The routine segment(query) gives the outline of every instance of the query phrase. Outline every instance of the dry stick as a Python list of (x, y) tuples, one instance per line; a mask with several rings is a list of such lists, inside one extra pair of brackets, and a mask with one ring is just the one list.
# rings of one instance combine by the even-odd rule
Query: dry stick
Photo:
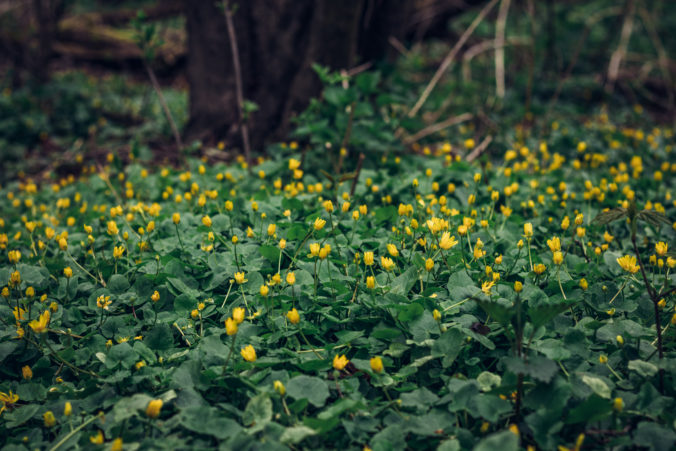
[(508, 12), (511, 0), (502, 0), (500, 6), (496, 26), (495, 48), (496, 46), (495, 59), (496, 83), (496, 96), (501, 99), (505, 97), (505, 63), (504, 59), (505, 29)]
[(410, 55), (410, 51), (395, 37), (393, 36), (389, 36), (388, 39), (388, 43), (404, 56), (407, 57)]
[(530, 30), (530, 46), (528, 56), (528, 75), (526, 88), (525, 109), (526, 112), (530, 112), (534, 82), (535, 72), (536, 46), (535, 42), (536, 40), (535, 9), (533, 0), (527, 0), (527, 10), (529, 18)]
[(499, 0), (491, 0), (480, 12), (476, 18), (462, 35), (455, 45), (444, 59), (434, 75), (424, 90), (422, 94), (414, 106), (408, 114), (410, 118), (414, 117), (418, 112), (431, 93), (431, 92), (440, 80), (445, 71), (446, 71), (453, 61), (461, 48), (476, 28), (496, 3)]
[[(463, 56), (462, 72), (463, 80), (467, 81), (471, 80), (471, 65), (470, 67), (471, 60), (481, 53), (498, 48), (498, 43), (494, 40), (488, 40), (483, 42), (476, 44), (468, 49)], [(518, 46), (521, 45), (530, 45), (532, 40), (527, 37), (513, 37), (507, 39), (502, 45), (503, 48), (508, 45)]]
[(457, 124), (471, 120), (474, 116), (470, 113), (464, 113), (450, 118), (449, 118), (441, 122), (430, 125), (408, 137), (404, 138), (403, 142), (405, 145), (409, 145), (418, 141), (423, 138), (438, 132), (444, 129)]
[(237, 102), (239, 110), (241, 123), (240, 127), (246, 160), (249, 172), (252, 172), (252, 166), (250, 145), (249, 138), (248, 126), (243, 116), (244, 110), (244, 104), (242, 78), (240, 61), (235, 31), (232, 18), (232, 11), (229, 9), (227, 0), (222, 1), (233, 60), (233, 66), (235, 75), (236, 93)]
[(360, 153), (355, 172), (350, 192), (350, 197), (352, 198), (353, 197), (360, 174), (365, 157), (364, 153)]
[(627, 0), (626, 8), (621, 33), (620, 41), (617, 48), (613, 53), (609, 64), (606, 84), (605, 89), (607, 93), (613, 93), (614, 85), (617, 80), (621, 63), (627, 52), (628, 44), (632, 33), (634, 16), (634, 0)]
[(153, 71), (150, 67), (148, 63), (144, 61), (144, 65), (147, 73), (151, 81), (151, 83), (158, 96), (159, 101), (164, 112), (168, 120), (177, 145), (180, 151), (184, 148), (180, 135), (180, 134), (169, 109), (162, 92), (158, 81)]
[(492, 136), (488, 136), (467, 156), (466, 161), (471, 162), (478, 158), (485, 151), (488, 146), (492, 141)]

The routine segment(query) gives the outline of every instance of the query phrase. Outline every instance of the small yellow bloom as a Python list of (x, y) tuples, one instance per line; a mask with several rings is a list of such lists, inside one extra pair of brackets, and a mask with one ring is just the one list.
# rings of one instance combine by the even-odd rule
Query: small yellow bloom
[(313, 228), (318, 231), (323, 229), (326, 223), (326, 221), (318, 217), (319, 218), (316, 218), (313, 224)]
[(333, 368), (339, 371), (342, 371), (349, 362), (345, 355), (335, 355), (333, 361)]
[(451, 236), (449, 232), (444, 232), (439, 242), (439, 247), (442, 249), (447, 250), (453, 247), (458, 244), (458, 242), (454, 236)]
[(551, 239), (547, 240), (547, 244), (551, 251), (553, 253), (561, 250), (561, 245), (559, 237), (556, 236)]
[(533, 235), (533, 227), (532, 223), (525, 223), (523, 226), (524, 232), (524, 236), (527, 238), (531, 238)]
[(617, 412), (621, 412), (622, 411), (624, 407), (624, 403), (622, 398), (620, 397), (616, 397), (613, 402), (613, 407)]
[(111, 451), (123, 451), (123, 442), (122, 438), (118, 437), (119, 438), (114, 439), (111, 444)]
[(97, 445), (103, 444), (104, 442), (104, 438), (103, 434), (101, 430), (98, 430), (96, 434), (89, 437), (91, 443)]
[(433, 259), (429, 258), (425, 260), (425, 268), (428, 272), (433, 270), (435, 264)]
[(160, 300), (160, 296), (159, 292), (155, 290), (151, 296), (151, 300), (155, 303), (159, 301)]
[(606, 364), (608, 361), (608, 357), (606, 355), (603, 355), (599, 356), (599, 363), (604, 364)]
[(69, 279), (70, 278), (73, 276), (73, 271), (71, 267), (65, 267), (63, 271), (64, 276)]
[(441, 321), (442, 317), (442, 316), (438, 309), (434, 309), (433, 312), (433, 319), (438, 322)]
[(298, 312), (296, 308), (293, 308), (293, 309), (287, 312), (286, 316), (290, 323), (294, 324), (298, 324), (300, 320), (300, 317)]
[(395, 265), (393, 260), (387, 257), (383, 256), (381, 256), (381, 264), (383, 268), (387, 271), (389, 271), (393, 269)]
[(636, 257), (628, 255), (622, 256), (624, 257), (617, 258), (617, 262), (622, 269), (632, 274), (634, 274), (639, 271), (640, 267), (636, 263)]
[(584, 278), (583, 277), (580, 281), (579, 285), (585, 292), (588, 288), (588, 283), (586, 279)]
[(514, 284), (514, 288), (515, 292), (519, 293), (523, 290), (523, 286), (522, 282), (518, 281), (517, 280)]
[(366, 285), (368, 289), (374, 289), (375, 287), (375, 278), (372, 276), (368, 276), (366, 280)]
[(537, 275), (544, 273), (545, 269), (546, 271), (546, 267), (544, 264), (540, 263), (536, 264), (535, 263), (533, 270)]
[(495, 285), (495, 282), (491, 281), (489, 282), (483, 282), (482, 285), (481, 289), (485, 294), (490, 296), (491, 292), (491, 288)]
[(280, 381), (279, 380), (275, 380), (273, 383), (274, 390), (282, 396), (284, 396), (286, 391), (284, 384)]
[(42, 333), (46, 332), (51, 316), (50, 311), (46, 310), (40, 315), (38, 320), (34, 320), (30, 321), (29, 325), (35, 333)]
[(50, 428), (54, 427), (56, 424), (56, 420), (54, 415), (52, 411), (51, 410), (44, 413), (43, 416), (45, 427)]
[(364, 264), (368, 266), (372, 266), (374, 263), (374, 253), (371, 251), (368, 251), (364, 252)]
[(109, 221), (107, 224), (107, 233), (111, 236), (116, 236), (119, 232), (117, 225), (115, 222), (116, 221)]
[(238, 325), (242, 323), (244, 319), (245, 313), (245, 309), (241, 307), (237, 307), (233, 309), (232, 316), (233, 319)]
[(243, 272), (236, 272), (234, 276), (235, 277), (235, 281), (239, 284), (242, 284), (248, 281), (245, 278), (245, 273)]
[(255, 350), (252, 345), (247, 345), (246, 347), (242, 348), (240, 353), (245, 360), (249, 362), (254, 362), (257, 358)]
[(64, 405), (64, 416), (70, 416), (72, 413), (72, 406), (70, 402), (68, 400)]
[(148, 417), (153, 419), (157, 418), (160, 414), (161, 409), (163, 405), (163, 401), (160, 399), (154, 399), (149, 402), (145, 412)]
[(236, 334), (238, 330), (238, 326), (236, 321), (232, 318), (227, 318), (225, 322), (225, 326), (227, 335), (231, 336)]
[(398, 250), (394, 244), (388, 243), (387, 246), (388, 253), (393, 257), (397, 257), (399, 255), (399, 251)]
[(206, 215), (202, 217), (202, 222), (204, 226), (209, 228), (212, 226), (212, 222), (211, 218), (207, 215)]
[(273, 223), (268, 225), (267, 232), (268, 236), (272, 236), (275, 235), (276, 229), (276, 224)]
[(665, 256), (668, 250), (668, 244), (664, 242), (660, 242), (656, 243), (655, 248), (658, 256)]
[(555, 253), (554, 251), (553, 257), (552, 259), (554, 264), (559, 265), (563, 262), (563, 253), (560, 251), (556, 251)]
[(118, 259), (122, 257), (124, 255), (125, 247), (123, 246), (114, 246), (113, 253), (113, 255), (114, 259)]
[(27, 365), (22, 367), (22, 375), (23, 379), (28, 380), (32, 379), (33, 375), (32, 369)]
[(181, 216), (180, 218), (180, 213), (177, 212), (172, 215), (172, 220), (175, 225), (179, 224), (180, 222)]
[(372, 357), (370, 360), (370, 365), (372, 370), (377, 373), (381, 373), (382, 372), (384, 368), (382, 360), (379, 356), (375, 356), (377, 357)]
[(260, 290), (260, 292), (261, 296), (265, 297), (268, 295), (269, 291), (269, 287), (266, 285), (261, 285)]
[(287, 284), (291, 285), (295, 284), (296, 281), (295, 272), (288, 272), (286, 276), (286, 280)]

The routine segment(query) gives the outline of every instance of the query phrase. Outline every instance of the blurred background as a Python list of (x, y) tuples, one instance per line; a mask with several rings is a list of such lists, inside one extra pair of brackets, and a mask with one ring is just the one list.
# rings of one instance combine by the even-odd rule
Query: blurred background
[(0, 145), (1, 183), (18, 176), (55, 177), (92, 170), (112, 153), (122, 159), (179, 164), (188, 154), (215, 160), (241, 159), (252, 165), (259, 156), (273, 154), (291, 141), (321, 160), (323, 149), (345, 147), (348, 155), (427, 151), (444, 144), (472, 139), (500, 149), (501, 141), (534, 138), (544, 129), (600, 114), (619, 122), (644, 120), (674, 125), (676, 65), (676, 3), (669, 0), (254, 0), (244, 1), (0, 0)]

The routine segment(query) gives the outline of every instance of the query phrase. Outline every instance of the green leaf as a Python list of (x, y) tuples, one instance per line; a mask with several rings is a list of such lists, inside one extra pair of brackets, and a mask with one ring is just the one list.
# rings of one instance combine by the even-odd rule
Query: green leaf
[(321, 407), (325, 404), (326, 400), (329, 396), (328, 386), (324, 380), (319, 378), (305, 375), (301, 375), (293, 378), (286, 384), (287, 394), (293, 398), (298, 400), (302, 399), (306, 399), (316, 407)]
[(400, 275), (393, 280), (391, 284), (390, 293), (406, 296), (418, 279), (418, 272), (416, 266), (411, 266), (405, 271)]
[(272, 402), (267, 393), (262, 393), (250, 399), (242, 416), (242, 421), (246, 426), (250, 426), (254, 425), (259, 427), (270, 421), (272, 418)]
[(636, 371), (640, 375), (648, 378), (654, 376), (658, 372), (658, 368), (654, 364), (640, 360), (631, 360), (628, 364), (628, 369)]
[(596, 395), (592, 395), (580, 404), (569, 411), (565, 421), (566, 424), (572, 424), (595, 421), (604, 417), (611, 413), (612, 409), (612, 403)]
[(110, 279), (108, 283), (107, 288), (114, 294), (121, 294), (125, 292), (129, 289), (130, 285), (127, 277), (119, 274), (114, 274)]
[(281, 254), (281, 250), (277, 246), (265, 245), (260, 245), (259, 250), (260, 254), (272, 263), (276, 265), (278, 263), (280, 254)]
[(504, 431), (490, 435), (482, 440), (474, 447), (474, 451), (493, 451), (497, 450), (504, 451), (517, 451), (519, 448), (519, 440), (517, 436), (510, 431)]
[(597, 377), (585, 374), (581, 378), (582, 381), (592, 389), (592, 391), (602, 398), (606, 399), (610, 399), (611, 394), (611, 390), (605, 382), (601, 379)]
[(421, 305), (416, 303), (405, 305), (396, 307), (400, 310), (398, 317), (399, 321), (406, 323), (411, 321), (419, 317), (423, 313), (424, 309)]
[(198, 433), (212, 436), (220, 440), (224, 440), (234, 436), (243, 429), (237, 422), (224, 416), (223, 412), (219, 411), (214, 408), (202, 406), (196, 406), (182, 410), (178, 416), (178, 420), (181, 425), (190, 431)]
[(621, 207), (618, 207), (598, 214), (592, 222), (601, 225), (605, 225), (616, 220), (624, 218), (627, 214), (627, 210)]
[(315, 430), (310, 428), (306, 426), (300, 425), (286, 428), (280, 438), (280, 442), (288, 445), (291, 444), (296, 445), (302, 442), (304, 439), (317, 433)]
[(481, 391), (486, 392), (492, 390), (492, 388), (500, 386), (502, 379), (500, 376), (487, 371), (482, 371), (476, 379), (478, 384)]
[(9, 412), (3, 412), (3, 417), (6, 422), (4, 426), (7, 428), (12, 428), (20, 426), (32, 418), (41, 410), (42, 405), (35, 403), (19, 407)]
[(170, 348), (174, 345), (174, 340), (173, 333), (169, 325), (162, 323), (157, 324), (148, 332), (144, 338), (144, 342), (150, 349), (157, 350), (166, 350)]
[(503, 359), (506, 369), (515, 374), (521, 373), (529, 376), (533, 378), (546, 383), (550, 381), (558, 371), (558, 367), (555, 362), (544, 357), (535, 355), (531, 357), (527, 363), (522, 359), (517, 357), (507, 357)]

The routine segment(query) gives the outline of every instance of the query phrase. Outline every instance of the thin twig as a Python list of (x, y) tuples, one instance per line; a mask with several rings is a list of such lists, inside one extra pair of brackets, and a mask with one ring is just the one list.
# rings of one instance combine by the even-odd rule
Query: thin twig
[(411, 118), (415, 116), (429, 96), (434, 88), (438, 83), (443, 75), (454, 60), (459, 51), (476, 28), (490, 11), (497, 2), (499, 0), (491, 0), (480, 12), (475, 19), (467, 29), (444, 59), (431, 80), (425, 88), (423, 92), (413, 108), (409, 112), (407, 116)]
[(628, 44), (632, 33), (634, 17), (634, 0), (627, 0), (623, 24), (621, 32), (620, 41), (617, 48), (613, 53), (608, 68), (607, 80), (605, 87), (606, 92), (612, 93), (615, 83), (617, 80), (621, 63), (627, 52)]
[(241, 122), (240, 127), (246, 160), (249, 172), (252, 172), (252, 165), (248, 126), (244, 116), (244, 105), (243, 88), (239, 53), (236, 39), (236, 35), (232, 18), (232, 10), (229, 8), (227, 0), (222, 0), (232, 55), (236, 89), (236, 96)]
[(492, 141), (492, 136), (487, 136), (466, 158), (466, 162), (471, 162), (475, 160), (480, 156), (481, 156), (488, 146)]
[(504, 56), (505, 30), (508, 12), (511, 0), (502, 0), (500, 6), (496, 26), (495, 48), (496, 46), (495, 59), (496, 83), (496, 96), (501, 99), (505, 97), (505, 67)]
[(418, 141), (423, 138), (438, 132), (451, 126), (470, 120), (474, 117), (472, 113), (465, 113), (452, 117), (440, 122), (428, 126), (411, 136), (404, 138), (403, 142), (405, 145), (409, 145)]
[(146, 61), (144, 61), (144, 65), (147, 73), (151, 81), (151, 83), (158, 96), (158, 99), (165, 114), (172, 130), (176, 143), (180, 151), (184, 147), (176, 124), (173, 118), (166, 102), (160, 86), (154, 72)]
[(353, 197), (360, 174), (365, 157), (364, 153), (360, 153), (352, 184), (350, 192), (350, 197), (352, 198)]

